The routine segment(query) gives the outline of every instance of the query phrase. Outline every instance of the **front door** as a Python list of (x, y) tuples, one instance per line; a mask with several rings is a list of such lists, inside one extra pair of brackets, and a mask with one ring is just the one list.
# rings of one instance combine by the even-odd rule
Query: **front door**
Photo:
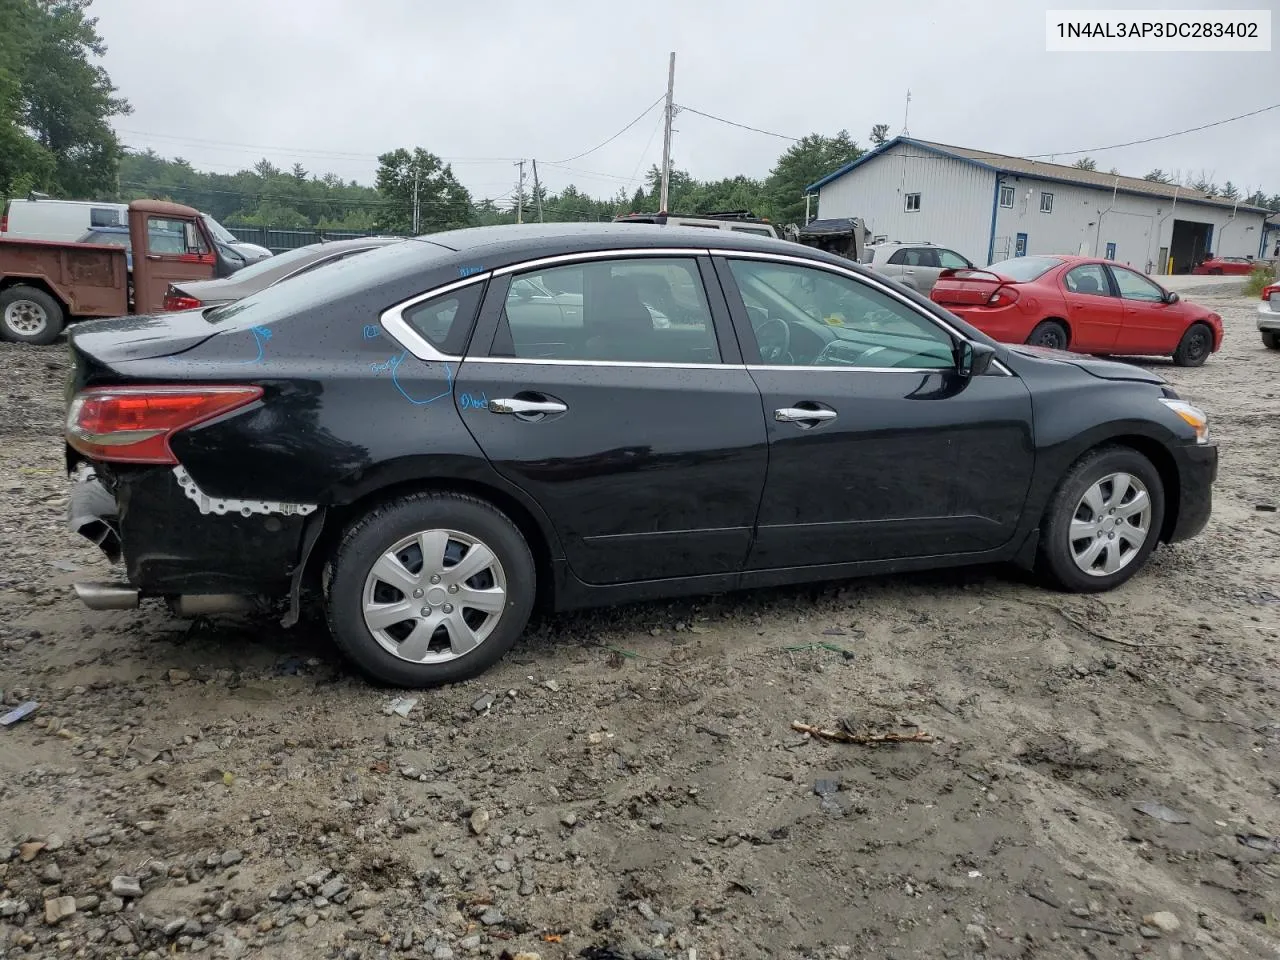
[(1033, 462), (1031, 397), (1021, 380), (997, 368), (989, 375), (966, 379), (955, 374), (954, 337), (926, 312), (884, 288), (837, 269), (823, 270), (786, 261), (739, 257), (717, 261), (747, 363), (763, 397), (769, 437), (769, 468), (749, 569), (759, 569), (984, 552), (1005, 545), (1014, 534), (1028, 488)]
[(1022, 257), (1027, 255), (1028, 245), (1028, 235), (1025, 233), (1019, 233), (1016, 235), (1015, 250), (1015, 257)]
[[(490, 286), (476, 338), (492, 329), (491, 343), (474, 344), (458, 375), (454, 394), (464, 420), (494, 467), (544, 507), (557, 531), (573, 573), (584, 582), (596, 584), (739, 572), (745, 563), (765, 476), (768, 453), (759, 393), (741, 361), (713, 274), (709, 294), (702, 273), (712, 271), (706, 257), (599, 257), (494, 279)], [(559, 315), (526, 297), (522, 280), (561, 294)], [(720, 317), (720, 338), (711, 311)]]
[(1170, 354), (1176, 349), (1185, 329), (1186, 320), (1180, 309), (1166, 302), (1164, 290), (1144, 276), (1132, 270), (1112, 264), (1109, 269), (1114, 278), (1123, 308), (1122, 326), (1116, 343), (1116, 352), (1135, 354)]
[(1085, 352), (1102, 353), (1115, 347), (1124, 316), (1121, 301), (1114, 290), (1104, 266), (1097, 263), (1085, 263), (1066, 271), (1061, 282), (1070, 332), (1070, 348)]
[(159, 215), (145, 211), (130, 210), (130, 226), (133, 243), (133, 272), (135, 313), (153, 313), (162, 310), (165, 293), (172, 282), (213, 279), (216, 268), (216, 257), (198, 219)]

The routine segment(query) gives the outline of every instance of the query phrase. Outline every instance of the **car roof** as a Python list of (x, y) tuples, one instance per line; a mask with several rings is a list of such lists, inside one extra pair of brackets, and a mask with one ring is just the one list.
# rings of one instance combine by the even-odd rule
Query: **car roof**
[(459, 253), (472, 254), (489, 253), (501, 257), (509, 254), (515, 259), (532, 259), (543, 253), (548, 256), (580, 251), (640, 248), (706, 248), (795, 253), (802, 249), (807, 255), (821, 255), (818, 251), (783, 240), (739, 231), (723, 230), (712, 232), (704, 228), (629, 222), (611, 223), (556, 223), (501, 225), (465, 228), (420, 236), (415, 238)]

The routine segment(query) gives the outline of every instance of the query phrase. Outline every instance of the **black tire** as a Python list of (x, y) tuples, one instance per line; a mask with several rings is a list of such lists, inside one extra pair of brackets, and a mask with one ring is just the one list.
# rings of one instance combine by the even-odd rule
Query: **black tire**
[(1038, 324), (1027, 338), (1026, 344), (1040, 346), (1052, 349), (1065, 350), (1069, 344), (1069, 337), (1067, 329), (1061, 322), (1053, 320), (1045, 320)]
[[(1164, 518), (1165, 498), (1160, 474), (1145, 456), (1128, 447), (1110, 446), (1089, 451), (1072, 465), (1053, 494), (1043, 520), (1039, 547), (1038, 570), (1052, 585), (1073, 592), (1100, 592), (1112, 589), (1127, 581), (1142, 568), (1158, 541)], [(1071, 538), (1071, 525), (1086, 492), (1105, 478), (1120, 471), (1135, 477), (1147, 488), (1150, 505), (1146, 539), (1118, 571), (1110, 574), (1091, 574), (1081, 569), (1074, 559)]]
[(1270, 350), (1280, 350), (1280, 332), (1265, 330), (1261, 332), (1262, 340), (1266, 348)]
[(53, 343), (62, 331), (65, 323), (64, 313), (60, 304), (49, 294), (37, 288), (25, 285), (15, 285), (0, 292), (0, 340), (38, 345), (47, 345)]
[(1210, 328), (1202, 322), (1196, 322), (1191, 325), (1184, 334), (1173, 356), (1174, 364), (1183, 367), (1195, 367), (1202, 366), (1212, 352), (1213, 334)]
[[(517, 526), (502, 512), (482, 500), (461, 494), (424, 492), (400, 498), (379, 506), (349, 526), (329, 561), (325, 591), (327, 619), (336, 644), (362, 672), (377, 682), (399, 687), (426, 688), (457, 682), (478, 675), (494, 664), (513, 646), (525, 628), (533, 608), (536, 590), (536, 570), (530, 548)], [(366, 581), (375, 562), (402, 539), (426, 530), (451, 530), (486, 544), (498, 560), (506, 580), (506, 605), (489, 635), (472, 650), (444, 663), (412, 663), (384, 648), (366, 623), (363, 610)]]

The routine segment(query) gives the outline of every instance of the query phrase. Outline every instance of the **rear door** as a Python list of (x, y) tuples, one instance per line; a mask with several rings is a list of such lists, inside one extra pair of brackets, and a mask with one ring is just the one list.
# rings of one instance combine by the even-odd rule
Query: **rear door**
[(1131, 269), (1111, 264), (1108, 268), (1114, 280), (1123, 312), (1122, 325), (1116, 343), (1116, 352), (1136, 354), (1169, 354), (1175, 350), (1185, 330), (1186, 319), (1175, 305), (1166, 303), (1164, 291), (1152, 281)]
[(1066, 319), (1070, 327), (1070, 347), (1084, 352), (1102, 353), (1116, 348), (1121, 327), (1124, 320), (1122, 303), (1115, 290), (1105, 266), (1097, 263), (1085, 263), (1064, 271), (1060, 282), (1067, 313)]
[(786, 258), (725, 253), (717, 262), (749, 369), (763, 396), (769, 438), (769, 468), (749, 570), (980, 553), (1004, 546), (1014, 534), (1028, 488), (1033, 462), (1031, 400), (1023, 382), (997, 366), (989, 375), (962, 380), (955, 372), (955, 335), (905, 297), (855, 275)]
[[(457, 376), (455, 396), (461, 415), (494, 467), (538, 502), (554, 524), (575, 577), (592, 585), (739, 572), (745, 563), (765, 476), (768, 455), (763, 414), (755, 384), (743, 366), (708, 259), (687, 251), (632, 251), (558, 258), (539, 267), (502, 273), (491, 282), (472, 347)], [(530, 306), (519, 285), (532, 279), (562, 300), (560, 312)]]

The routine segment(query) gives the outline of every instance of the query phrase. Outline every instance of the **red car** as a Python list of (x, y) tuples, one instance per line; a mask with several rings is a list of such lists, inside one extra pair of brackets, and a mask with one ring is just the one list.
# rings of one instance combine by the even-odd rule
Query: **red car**
[(1218, 257), (1214, 256), (1207, 259), (1192, 269), (1192, 274), (1205, 275), (1249, 275), (1257, 264), (1252, 258), (1236, 257)]
[(1180, 366), (1198, 366), (1221, 347), (1223, 331), (1220, 315), (1162, 288), (1141, 273), (1106, 260), (1071, 256), (1028, 256), (1007, 260), (982, 269), (944, 269), (929, 297), (997, 340), (1101, 355), (1169, 355)]

